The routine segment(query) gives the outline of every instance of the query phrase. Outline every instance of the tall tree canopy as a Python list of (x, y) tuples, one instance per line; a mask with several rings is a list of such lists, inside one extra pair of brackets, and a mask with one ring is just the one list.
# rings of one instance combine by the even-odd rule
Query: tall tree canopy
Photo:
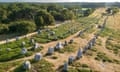
[(34, 20), (35, 18), (35, 23), (38, 28), (50, 25), (54, 24), (55, 21), (54, 20), (53, 16), (49, 13), (46, 11), (42, 10), (40, 11), (36, 14)]
[(19, 21), (11, 23), (10, 27), (9, 25), (10, 32), (16, 32), (21, 34), (25, 34), (30, 32), (34, 32), (32, 31), (36, 30), (36, 26), (33, 22), (25, 21)]

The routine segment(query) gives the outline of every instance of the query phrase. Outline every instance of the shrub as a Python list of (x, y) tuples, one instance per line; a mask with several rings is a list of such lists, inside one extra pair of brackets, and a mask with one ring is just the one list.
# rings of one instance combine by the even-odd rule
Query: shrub
[(88, 68), (88, 65), (86, 64), (82, 64), (82, 67)]

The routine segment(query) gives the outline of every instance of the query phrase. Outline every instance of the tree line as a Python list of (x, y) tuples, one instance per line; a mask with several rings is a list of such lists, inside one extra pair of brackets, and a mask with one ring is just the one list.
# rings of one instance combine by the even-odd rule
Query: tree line
[[(24, 34), (35, 31), (36, 30), (45, 27), (43, 26), (54, 25), (55, 23), (55, 21), (60, 21), (71, 20), (75, 19), (77, 15), (75, 11), (77, 9), (82, 9), (79, 7), (65, 7), (61, 5), (51, 4), (36, 4), (30, 3), (32, 4), (26, 3), (10, 3), (6, 4), (0, 4), (0, 34), (7, 33), (18, 33), (18, 32), (22, 34)], [(84, 16), (87, 16), (93, 12), (93, 10), (89, 8), (90, 9), (88, 9), (84, 12)]]

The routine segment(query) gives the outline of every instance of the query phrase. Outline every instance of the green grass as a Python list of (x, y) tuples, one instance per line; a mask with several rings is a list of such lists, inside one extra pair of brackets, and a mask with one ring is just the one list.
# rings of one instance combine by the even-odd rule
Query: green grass
[(75, 44), (70, 44), (64, 47), (64, 48), (59, 50), (58, 52), (61, 53), (69, 52), (69, 53), (77, 51), (76, 50)]
[(113, 58), (113, 62), (117, 64), (120, 64), (120, 60), (114, 59)]
[(97, 39), (96, 42), (97, 45), (101, 46), (102, 45), (102, 41), (99, 39)]
[[(28, 39), (21, 39), (21, 40), (8, 43), (9, 44), (4, 44), (0, 45), (1, 50), (0, 53), (0, 61), (2, 62), (3, 61), (7, 61), (20, 58), (30, 56), (35, 52), (37, 51), (34, 51), (30, 50), (30, 47), (34, 46), (32, 45), (34, 44), (30, 44)], [(21, 50), (23, 47), (22, 48), (21, 44), (23, 41), (27, 43), (26, 44), (24, 47), (28, 49), (28, 51), (25, 55), (21, 54)], [(7, 47), (8, 48), (12, 49), (10, 51), (6, 51)], [(39, 51), (44, 47), (41, 47), (36, 50)]]
[(110, 57), (107, 57), (105, 53), (99, 52), (98, 52), (96, 57), (95, 58), (95, 59), (100, 61), (101, 60), (104, 62), (110, 62), (111, 64), (112, 60), (112, 59), (108, 58)]
[(16, 66), (19, 65), (20, 65), (21, 61), (17, 61), (15, 62), (11, 62), (7, 63), (9, 62), (1, 63), (0, 66), (0, 72), (5, 72), (11, 68)]
[(119, 31), (116, 32), (115, 30), (113, 35), (112, 33), (107, 40), (106, 43), (106, 47), (108, 50), (112, 50), (114, 54), (117, 54), (115, 55), (119, 54), (120, 50), (119, 52), (120, 46), (120, 41), (119, 43), (120, 40), (119, 39), (120, 37), (118, 37), (120, 33), (118, 33)]
[(93, 47), (90, 49), (90, 50), (94, 52), (97, 52), (98, 51), (97, 48)]
[(100, 34), (101, 37), (103, 37), (111, 35), (113, 31), (112, 29), (105, 27), (104, 29)]
[(50, 30), (56, 33), (55, 34), (54, 36), (49, 36), (49, 39), (48, 36), (49, 32), (44, 31), (39, 35), (36, 36), (36, 35), (32, 37), (38, 42), (41, 43), (46, 43), (52, 41), (54, 41), (54, 38), (57, 37), (57, 40), (66, 38), (67, 37), (79, 31), (80, 30), (81, 30), (89, 26), (94, 23), (99, 19), (95, 18), (89, 17), (84, 17), (86, 18), (83, 18), (76, 20), (76, 22), (67, 23), (60, 26), (56, 28)]
[(31, 62), (32, 68), (29, 70), (25, 70), (23, 67), (23, 65), (21, 65), (14, 70), (13, 72), (33, 72), (33, 70), (37, 71), (38, 72), (55, 72), (52, 67), (54, 66), (54, 65), (43, 59), (38, 62), (36, 62), (31, 60)]

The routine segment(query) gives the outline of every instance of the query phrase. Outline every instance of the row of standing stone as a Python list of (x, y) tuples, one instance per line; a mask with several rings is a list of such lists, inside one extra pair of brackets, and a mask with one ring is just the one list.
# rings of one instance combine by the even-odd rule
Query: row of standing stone
[[(55, 50), (59, 50), (63, 48), (63, 47), (68, 45), (70, 42), (70, 44), (74, 42), (74, 39), (71, 39), (69, 42), (65, 41), (64, 41), (63, 45), (62, 42), (58, 42), (55, 47), (49, 47), (48, 50), (47, 55), (52, 55), (53, 54)], [(80, 59), (82, 56), (83, 52), (81, 48), (80, 47), (77, 53), (76, 58), (74, 56), (70, 56), (68, 59), (68, 63), (66, 61), (64, 64), (63, 70), (66, 71), (67, 71), (68, 67), (68, 64), (71, 64), (77, 59)], [(25, 61), (24, 65), (23, 63), (25, 69), (30, 69), (31, 67), (31, 65), (29, 61)], [(41, 60), (42, 56), (40, 53), (37, 53), (35, 56), (34, 60), (38, 61)], [(84, 29), (86, 30), (82, 30), (84, 31), (88, 30), (88, 28)]]
[[(76, 59), (80, 59), (84, 53), (86, 53), (87, 50), (92, 48), (92, 46), (94, 46), (96, 42), (96, 40), (101, 32), (103, 31), (105, 27), (107, 17), (105, 20), (105, 21), (100, 29), (100, 33), (99, 31), (87, 44), (83, 49), (84, 50), (80, 49), (78, 50), (76, 58), (74, 56), (70, 56), (68, 59), (68, 62), (65, 62), (63, 66), (63, 71), (68, 71), (68, 65), (73, 63)], [(80, 35), (84, 32), (82, 31), (78, 34)], [(85, 28), (85, 30), (86, 30), (86, 29)]]
[[(72, 39), (68, 42), (66, 40), (63, 44), (60, 42), (56, 44), (55, 48), (50, 47), (49, 49), (48, 47), (48, 51), (47, 54), (52, 55), (55, 49), (59, 50), (63, 48), (64, 46), (68, 45), (68, 43), (73, 43), (73, 39)], [(31, 69), (31, 65), (30, 61), (25, 61), (23, 64), (24, 69), (28, 69), (27, 70)], [(40, 53), (36, 53), (34, 57), (35, 62), (36, 61), (40, 61), (42, 58), (42, 54)]]

